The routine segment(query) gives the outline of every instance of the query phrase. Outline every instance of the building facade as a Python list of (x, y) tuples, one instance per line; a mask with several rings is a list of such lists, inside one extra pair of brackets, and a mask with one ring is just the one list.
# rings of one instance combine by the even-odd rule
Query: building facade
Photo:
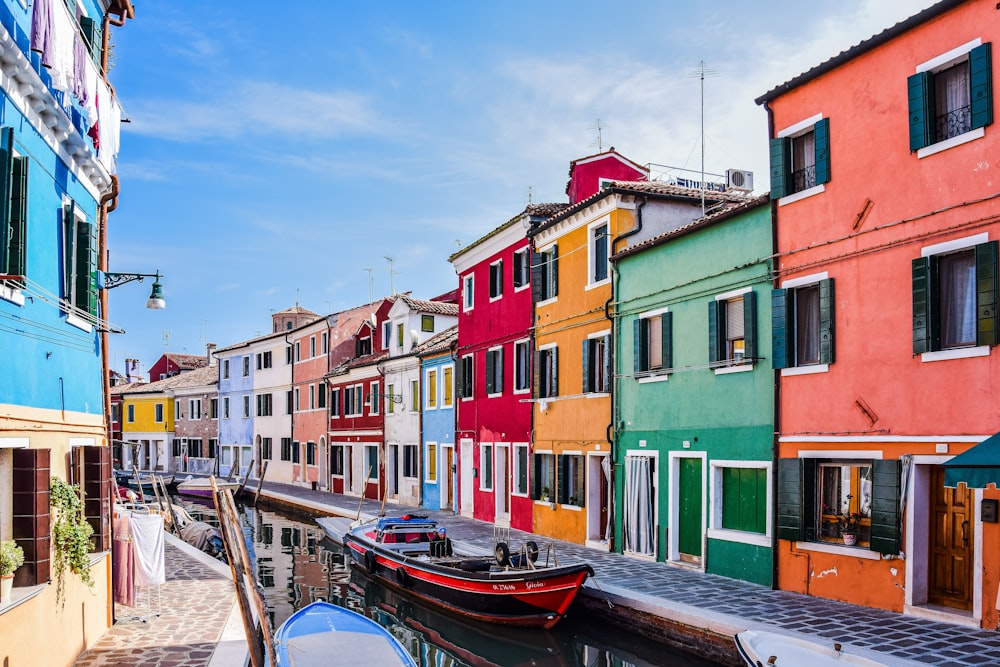
[[(417, 377), (421, 379), (422, 424), (417, 433), (418, 438), (422, 438), (422, 448), (418, 443), (410, 455), (404, 455), (404, 463), (408, 462), (415, 456), (417, 484), (421, 486), (420, 505), (426, 508), (455, 511), (458, 490), (457, 477), (457, 462), (455, 448), (455, 360), (453, 348), (457, 339), (457, 324), (430, 338), (416, 349), (419, 361)], [(387, 432), (391, 414), (386, 415)]]

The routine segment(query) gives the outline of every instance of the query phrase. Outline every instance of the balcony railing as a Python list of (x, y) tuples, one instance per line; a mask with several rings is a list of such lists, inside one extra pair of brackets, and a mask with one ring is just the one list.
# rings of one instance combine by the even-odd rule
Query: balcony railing
[(815, 165), (811, 165), (802, 169), (793, 171), (792, 174), (792, 192), (799, 192), (816, 186), (816, 169)]
[(967, 105), (949, 111), (936, 117), (935, 122), (935, 140), (942, 141), (963, 134), (971, 130), (971, 106)]

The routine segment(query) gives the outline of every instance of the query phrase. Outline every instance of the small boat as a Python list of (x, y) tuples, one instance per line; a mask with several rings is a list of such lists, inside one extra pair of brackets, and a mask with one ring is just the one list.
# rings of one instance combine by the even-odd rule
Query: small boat
[(823, 644), (773, 632), (749, 630), (736, 634), (735, 640), (739, 653), (749, 667), (798, 667), (806, 665), (813, 667), (854, 666), (859, 667), (888, 667), (885, 663), (845, 651), (841, 644), (830, 641)]
[(414, 660), (393, 635), (373, 620), (348, 609), (318, 600), (295, 612), (279, 627), (274, 636), (274, 643), (278, 667), (348, 666), (353, 667), (364, 664), (391, 667), (416, 667)]
[(344, 536), (344, 544), (351, 556), (353, 565), (378, 582), (464, 618), (493, 623), (550, 629), (564, 617), (588, 575), (594, 576), (590, 564), (580, 563), (562, 566), (538, 562), (538, 545), (529, 541), (513, 555), (505, 542), (496, 542), (494, 555), (474, 557), (455, 554), (437, 538), (438, 525), (426, 517), (406, 515), (398, 518), (386, 517), (352, 527)]
[(150, 497), (155, 497), (154, 486), (154, 482), (158, 483), (162, 481), (162, 485), (166, 487), (168, 493), (174, 493), (176, 490), (177, 483), (173, 474), (162, 475), (154, 473), (129, 473), (122, 471), (115, 471), (114, 473), (116, 482), (120, 488), (128, 488), (141, 493), (145, 496)]
[(327, 539), (337, 545), (342, 547), (345, 534), (356, 521), (346, 517), (332, 516), (326, 517), (319, 517), (315, 519), (316, 523), (323, 529)]
[[(182, 481), (177, 484), (177, 492), (182, 495), (211, 498), (213, 491), (210, 478), (196, 478), (192, 477)], [(242, 482), (216, 479), (216, 486), (220, 491), (227, 489), (231, 491), (235, 494), (242, 486)]]

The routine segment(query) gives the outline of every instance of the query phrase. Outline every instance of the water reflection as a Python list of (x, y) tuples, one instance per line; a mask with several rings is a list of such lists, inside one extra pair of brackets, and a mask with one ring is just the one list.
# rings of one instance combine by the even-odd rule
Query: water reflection
[[(275, 629), (295, 611), (314, 601), (323, 600), (357, 611), (379, 622), (397, 637), (422, 667), (654, 667), (716, 667), (714, 663), (671, 652), (663, 646), (622, 632), (579, 613), (569, 616), (551, 631), (481, 624), (452, 617), (378, 585), (353, 568), (339, 546), (329, 542), (321, 528), (308, 517), (246, 506), (239, 515), (250, 552), (251, 563), (261, 586), (271, 621)], [(182, 501), (197, 519), (218, 525), (213, 508)]]

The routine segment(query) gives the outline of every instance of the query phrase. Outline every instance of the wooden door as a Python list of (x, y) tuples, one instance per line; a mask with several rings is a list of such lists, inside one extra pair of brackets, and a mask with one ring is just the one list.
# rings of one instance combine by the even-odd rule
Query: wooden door
[(933, 471), (931, 490), (931, 521), (929, 535), (929, 572), (928, 603), (966, 610), (970, 610), (972, 606), (974, 504), (972, 492), (963, 485), (957, 488), (945, 488), (944, 483), (944, 467), (936, 466)]
[(678, 548), (681, 560), (696, 563), (701, 563), (702, 544), (702, 460), (697, 458), (680, 458), (679, 463), (679, 481)]

